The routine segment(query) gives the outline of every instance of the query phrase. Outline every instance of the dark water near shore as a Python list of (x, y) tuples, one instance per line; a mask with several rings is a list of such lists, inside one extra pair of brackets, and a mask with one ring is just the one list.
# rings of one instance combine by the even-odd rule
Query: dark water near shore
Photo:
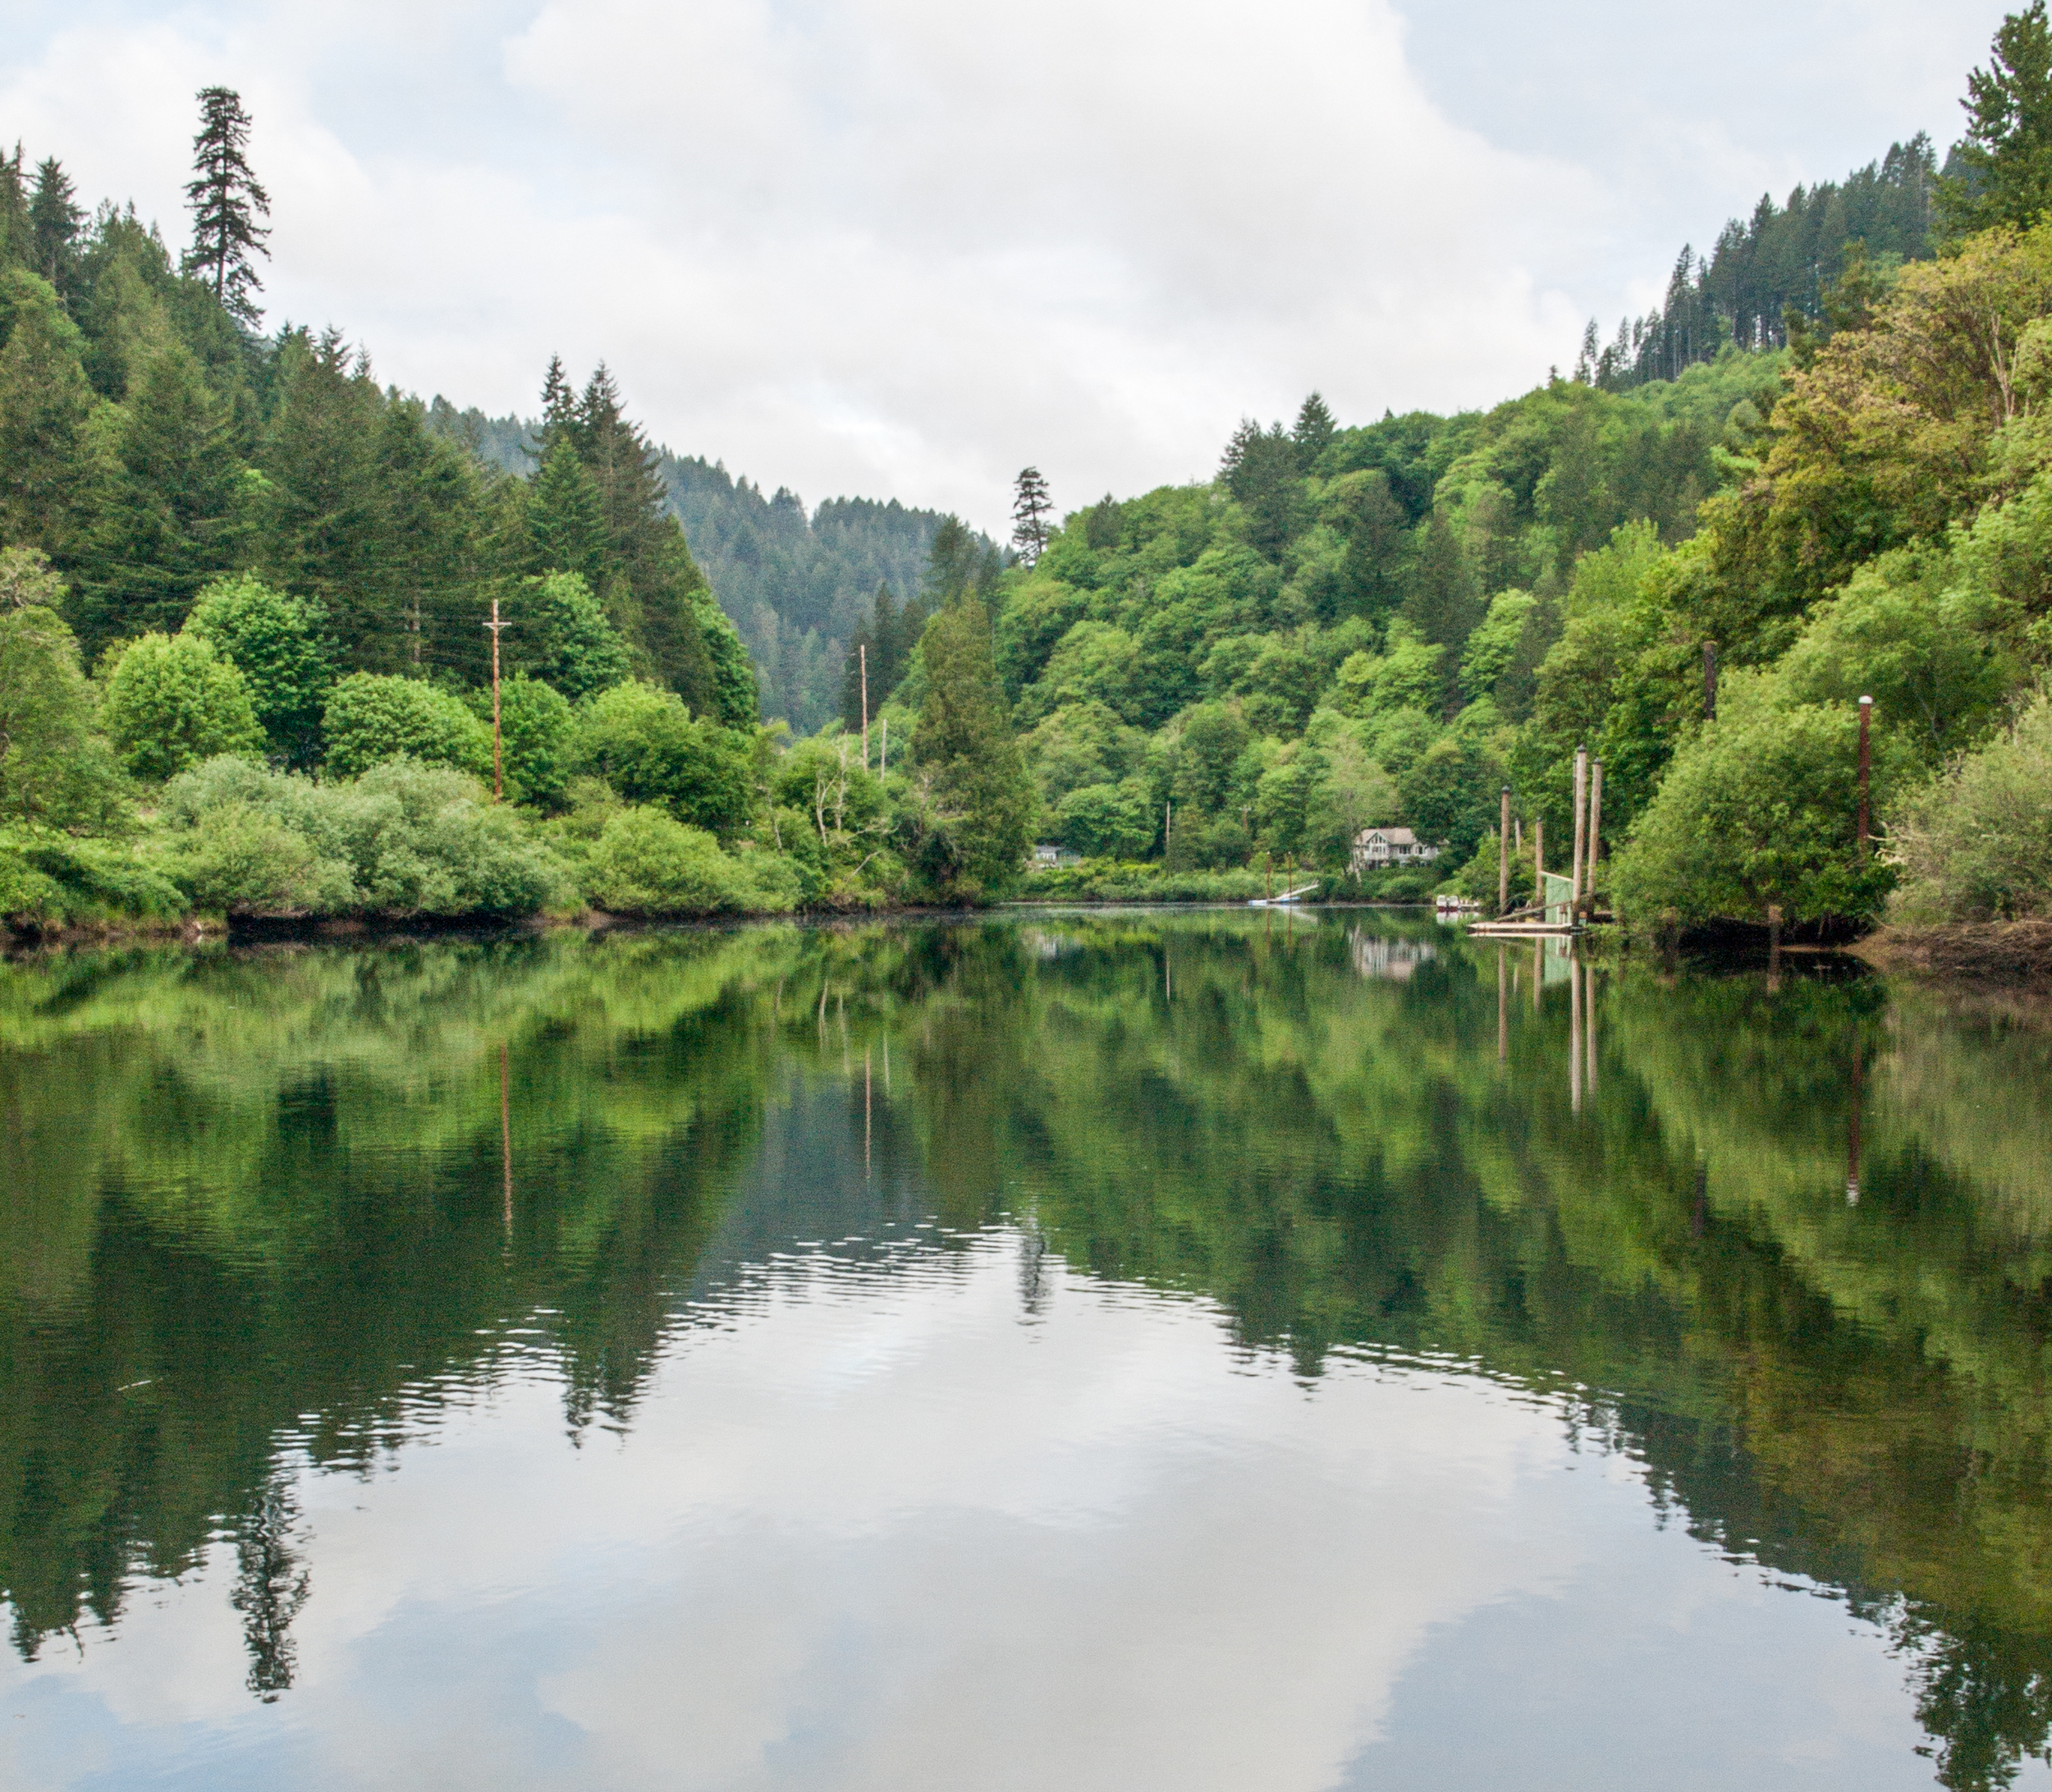
[(1816, 961), (1767, 972), (1604, 968), (1375, 916), (1028, 913), (986, 923), (84, 954), (0, 968), (0, 1780), (10, 1788), (1143, 1789), (1990, 1787), (2045, 1783), (2052, 1710), (2052, 1020), (2024, 1005), (1940, 995)]

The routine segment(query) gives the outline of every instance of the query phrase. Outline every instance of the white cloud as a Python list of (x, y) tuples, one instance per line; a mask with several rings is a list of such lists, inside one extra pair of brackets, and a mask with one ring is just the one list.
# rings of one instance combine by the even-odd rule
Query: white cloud
[[(1211, 1305), (1104, 1285), (1043, 1263), (1042, 1319), (1020, 1323), (1017, 1237), (992, 1232), (964, 1250), (900, 1252), (884, 1272), (813, 1256), (749, 1267), (702, 1326), (678, 1334), (626, 1437), (567, 1446), (555, 1377), (536, 1366), (437, 1423), (375, 1481), (309, 1473), (297, 1484), (313, 1593), (294, 1623), (299, 1682), (278, 1705), (255, 1706), (244, 1689), (226, 1548), (188, 1586), (132, 1600), (118, 1637), (0, 1671), (21, 1784), (51, 1787), (149, 1774), (240, 1785), (770, 1788), (1166, 1788), (1323, 1792), (1379, 1746), (1414, 1748), (1418, 1707), (1461, 1707), (1457, 1724), (1524, 1749), (1534, 1781), (1596, 1784), (1615, 1758), (1697, 1760), (1688, 1785), (1718, 1785), (1726, 1703), (1633, 1700), (1641, 1684), (1702, 1686), (1706, 1647), (1783, 1692), (1782, 1706), (1740, 1727), (1757, 1753), (1876, 1734), (1914, 1775), (1914, 1728), (1895, 1663), (1843, 1641), (1843, 1611), (1764, 1587), (1679, 1531), (1657, 1532), (1632, 1464), (1572, 1451), (1552, 1404), (1445, 1368), (1335, 1360), (1309, 1392), (1283, 1361), (1237, 1351)], [(1530, 1724), (1533, 1700), (1602, 1721)], [(1525, 1666), (1491, 1672), (1492, 1648)]]
[(1413, 8), (1414, 28), (1390, 0), (1051, 0), (1032, 9), (943, 6), (932, 0), (382, 0), (334, 16), (230, 0), (197, 9), (117, 2), (75, 18), (48, 8), (0, 52), (0, 121), (70, 164), (89, 193), (132, 194), (176, 236), (193, 88), (217, 79), (240, 86), (259, 120), (254, 154), (277, 202), (271, 315), (342, 324), (389, 380), (496, 409), (529, 408), (552, 351), (580, 370), (605, 356), (658, 437), (817, 498), (845, 490), (950, 506), (995, 525), (1019, 465), (1037, 461), (1065, 504), (1205, 474), (1241, 414), (1283, 415), (1316, 385), (1346, 418), (1505, 397), (1572, 355), (1582, 319), (1645, 301), (1683, 236), (1702, 236), (1778, 168), (1821, 176), (1932, 120), (1925, 117), (1993, 29), (1981, 5), (1862, 7), (1856, 31), (1840, 0), (1773, 14), (1806, 58), (1601, 0), (1545, 13), (1503, 4)]

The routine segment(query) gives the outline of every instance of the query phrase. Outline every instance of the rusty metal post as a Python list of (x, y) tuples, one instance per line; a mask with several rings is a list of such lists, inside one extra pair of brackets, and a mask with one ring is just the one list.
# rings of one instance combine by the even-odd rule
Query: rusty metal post
[(1859, 722), (1857, 786), (1857, 843), (1862, 859), (1867, 855), (1870, 846), (1870, 777), (1871, 760), (1870, 726), (1873, 704), (1871, 696), (1863, 694), (1859, 700)]

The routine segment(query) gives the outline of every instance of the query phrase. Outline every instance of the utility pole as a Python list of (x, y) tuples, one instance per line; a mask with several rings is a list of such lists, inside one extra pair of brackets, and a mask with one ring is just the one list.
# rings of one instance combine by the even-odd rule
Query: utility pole
[(867, 695), (866, 644), (859, 644), (859, 662), (860, 674), (863, 768), (866, 774), (868, 770), (868, 710)]
[(492, 632), (494, 801), (502, 800), (502, 778), (501, 737), (501, 675), (500, 635), (506, 624), (500, 620), (500, 601), (496, 598), (492, 600), (492, 619), (483, 626)]

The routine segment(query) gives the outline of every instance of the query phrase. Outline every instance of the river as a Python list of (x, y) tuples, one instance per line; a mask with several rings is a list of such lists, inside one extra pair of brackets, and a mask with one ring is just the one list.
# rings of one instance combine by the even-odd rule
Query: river
[(1861, 1788), (2045, 1785), (2052, 1716), (2052, 1018), (2024, 1001), (1933, 992), (1815, 956), (1755, 967), (1578, 960), (1389, 914), (1025, 911), (972, 921), (70, 952), (0, 964), (0, 1777), (10, 1788), (969, 1789)]

